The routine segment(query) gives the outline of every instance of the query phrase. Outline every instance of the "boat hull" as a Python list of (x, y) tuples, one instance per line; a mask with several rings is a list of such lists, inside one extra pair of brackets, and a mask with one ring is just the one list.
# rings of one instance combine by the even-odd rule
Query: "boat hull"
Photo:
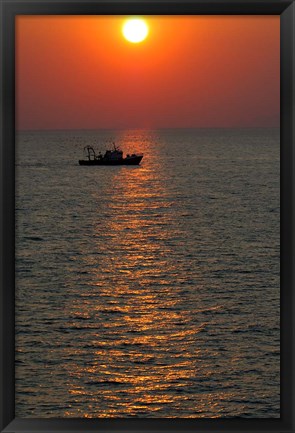
[(108, 166), (129, 165), (139, 165), (143, 157), (144, 156), (141, 155), (137, 156), (128, 158), (124, 158), (117, 160), (113, 160), (109, 159), (109, 160), (103, 158), (101, 159), (81, 160), (79, 160), (79, 165), (92, 166)]

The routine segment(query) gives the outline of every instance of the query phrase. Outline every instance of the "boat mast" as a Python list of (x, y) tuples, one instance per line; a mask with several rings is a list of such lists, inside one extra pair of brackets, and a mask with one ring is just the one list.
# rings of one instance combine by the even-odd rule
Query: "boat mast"
[(84, 149), (84, 151), (87, 150), (88, 156), (87, 154), (88, 157), (89, 162), (91, 159), (91, 152), (93, 156), (93, 159), (96, 159), (96, 155), (93, 147), (88, 145), (89, 146), (85, 146)]

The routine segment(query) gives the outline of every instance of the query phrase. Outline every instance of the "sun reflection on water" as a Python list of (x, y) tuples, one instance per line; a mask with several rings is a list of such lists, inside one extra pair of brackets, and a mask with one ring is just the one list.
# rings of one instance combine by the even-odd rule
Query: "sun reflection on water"
[[(195, 379), (199, 352), (196, 337), (203, 329), (203, 324), (197, 325), (192, 323), (188, 312), (182, 308), (181, 294), (179, 290), (179, 279), (183, 278), (173, 247), (168, 244), (174, 229), (173, 238), (179, 231), (175, 217), (173, 200), (167, 200), (167, 193), (158, 173), (156, 178), (148, 163), (139, 167), (119, 169), (114, 173), (105, 202), (104, 211), (108, 216), (103, 227), (100, 225), (98, 208), (98, 224), (93, 224), (94, 229), (93, 237), (98, 239), (97, 250), (98, 256), (85, 256), (85, 265), (92, 268), (92, 276), (87, 289), (83, 292), (84, 297), (72, 311), (72, 318), (77, 314), (80, 319), (95, 318), (97, 329), (85, 326), (87, 348), (92, 347), (91, 363), (82, 368), (77, 366), (71, 372), (71, 376), (85, 383), (85, 387), (78, 389), (73, 387), (68, 390), (74, 397), (85, 396), (85, 391), (97, 404), (97, 416), (110, 416), (120, 413), (126, 416), (148, 412), (155, 413), (168, 404), (176, 406), (185, 399), (182, 391)], [(98, 195), (94, 199), (98, 204), (102, 198)], [(100, 242), (101, 235), (105, 237), (105, 243)], [(100, 412), (102, 399), (104, 410)], [(98, 260), (96, 268), (93, 260)]]

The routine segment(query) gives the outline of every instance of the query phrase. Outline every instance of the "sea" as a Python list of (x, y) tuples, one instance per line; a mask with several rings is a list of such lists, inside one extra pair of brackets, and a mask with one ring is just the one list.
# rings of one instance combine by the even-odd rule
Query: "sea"
[[(17, 132), (16, 141), (16, 314), (16, 407), (16, 418), (280, 418), (280, 129), (251, 129), (90, 130)], [(144, 153), (140, 166), (79, 166), (78, 160), (83, 158), (83, 148), (88, 145), (104, 152), (114, 141), (126, 153)]]

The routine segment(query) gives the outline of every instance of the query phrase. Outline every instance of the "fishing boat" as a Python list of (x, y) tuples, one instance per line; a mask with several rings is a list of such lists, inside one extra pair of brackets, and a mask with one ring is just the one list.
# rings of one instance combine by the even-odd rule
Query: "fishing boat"
[(106, 150), (104, 156), (100, 151), (97, 155), (93, 147), (88, 145), (84, 147), (84, 153), (86, 153), (87, 159), (83, 160), (79, 160), (79, 165), (85, 165), (89, 166), (98, 165), (138, 165), (141, 161), (143, 157), (143, 154), (133, 154), (123, 157), (123, 151), (118, 147), (114, 144), (112, 150)]

